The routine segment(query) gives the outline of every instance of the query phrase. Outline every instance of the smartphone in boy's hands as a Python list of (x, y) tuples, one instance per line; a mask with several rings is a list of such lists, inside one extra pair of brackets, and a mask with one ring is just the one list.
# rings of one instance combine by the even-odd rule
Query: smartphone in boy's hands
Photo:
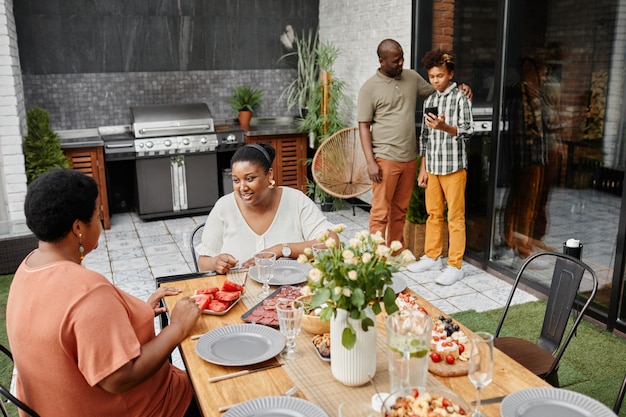
[(431, 114), (431, 113), (436, 116), (438, 116), (438, 108), (436, 107), (426, 107), (424, 110), (424, 115)]

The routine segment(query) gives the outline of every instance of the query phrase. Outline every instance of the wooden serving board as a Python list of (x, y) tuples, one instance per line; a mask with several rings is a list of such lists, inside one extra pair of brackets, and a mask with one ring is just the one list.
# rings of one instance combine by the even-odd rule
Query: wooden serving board
[(468, 374), (469, 368), (469, 361), (461, 361), (457, 359), (454, 364), (449, 364), (444, 360), (437, 362), (433, 362), (429, 357), (428, 369), (432, 374), (444, 377), (448, 377), (463, 376)]

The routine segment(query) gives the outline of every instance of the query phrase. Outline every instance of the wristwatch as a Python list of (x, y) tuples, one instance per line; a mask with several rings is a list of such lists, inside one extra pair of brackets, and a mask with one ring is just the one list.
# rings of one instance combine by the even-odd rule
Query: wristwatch
[(292, 252), (291, 249), (288, 244), (284, 243), (283, 245), (282, 243), (282, 249), (281, 253), (283, 257), (290, 257)]

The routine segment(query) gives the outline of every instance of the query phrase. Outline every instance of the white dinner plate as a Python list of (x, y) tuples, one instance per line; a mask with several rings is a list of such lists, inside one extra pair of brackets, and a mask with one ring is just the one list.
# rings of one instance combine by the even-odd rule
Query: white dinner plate
[(203, 335), (196, 344), (196, 352), (203, 359), (211, 363), (224, 366), (244, 366), (259, 363), (274, 357), (283, 350), (285, 343), (285, 338), (280, 332), (268, 326), (252, 324), (234, 324), (215, 329)]
[(529, 388), (515, 392), (507, 396), (503, 401), (500, 408), (502, 417), (543, 417), (547, 416), (554, 417), (615, 417), (616, 415), (607, 407), (595, 399), (573, 391), (563, 389), (546, 387), (539, 388)]
[[(308, 272), (311, 268), (311, 265), (298, 263), (296, 260), (288, 259), (278, 259), (275, 264), (273, 277), (269, 282), (270, 285), (278, 286), (299, 284), (307, 281), (307, 276)], [(263, 284), (262, 280), (258, 278), (258, 269), (254, 266), (250, 268), (249, 273), (250, 277), (255, 281)]]
[(271, 396), (253, 399), (237, 405), (226, 412), (223, 416), (226, 417), (328, 417), (328, 414), (322, 409), (316, 405), (310, 402), (297, 397), (277, 396)]

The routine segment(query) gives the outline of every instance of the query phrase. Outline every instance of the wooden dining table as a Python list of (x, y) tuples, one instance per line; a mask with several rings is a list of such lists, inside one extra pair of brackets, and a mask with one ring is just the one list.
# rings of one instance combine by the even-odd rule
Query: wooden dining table
[[(375, 392), (390, 392), (384, 311), (377, 318), (376, 326), (377, 334), (376, 372), (372, 382), (356, 387), (347, 386), (336, 380), (331, 373), (330, 363), (320, 358), (312, 342), (313, 335), (303, 331), (296, 337), (297, 355), (296, 360), (285, 360), (280, 355), (264, 362), (245, 367), (216, 365), (201, 358), (196, 351), (197, 335), (201, 335), (223, 326), (245, 323), (240, 317), (262, 300), (258, 295), (262, 286), (251, 279), (246, 279), (246, 290), (240, 301), (225, 315), (203, 315), (198, 321), (190, 336), (181, 342), (179, 348), (184, 364), (192, 382), (201, 411), (205, 417), (221, 416), (220, 407), (236, 404), (260, 397), (281, 395), (294, 386), (298, 388), (297, 396), (308, 400), (320, 407), (331, 417), (337, 416), (338, 406), (344, 402), (370, 402)], [(550, 385), (497, 349), (494, 349), (494, 379), (482, 392), (482, 399), (505, 396), (513, 392), (530, 387), (549, 387)], [(228, 277), (237, 282), (234, 276), (217, 275), (160, 283), (164, 285), (174, 286), (181, 290), (179, 295), (165, 297), (164, 302), (170, 312), (180, 297), (191, 296), (196, 289), (221, 286)], [(454, 393), (468, 404), (476, 399), (476, 389), (466, 376), (444, 377), (429, 373), (427, 387), (437, 391), (443, 387)], [(281, 362), (282, 366), (215, 382), (208, 382), (210, 378), (248, 369), (263, 367)], [(403, 291), (415, 295), (419, 306), (425, 308), (432, 317), (449, 316), (408, 288)], [(487, 417), (500, 417), (500, 402), (488, 404), (483, 404), (481, 408)], [(468, 335), (472, 332), (459, 323), (463, 331)]]

